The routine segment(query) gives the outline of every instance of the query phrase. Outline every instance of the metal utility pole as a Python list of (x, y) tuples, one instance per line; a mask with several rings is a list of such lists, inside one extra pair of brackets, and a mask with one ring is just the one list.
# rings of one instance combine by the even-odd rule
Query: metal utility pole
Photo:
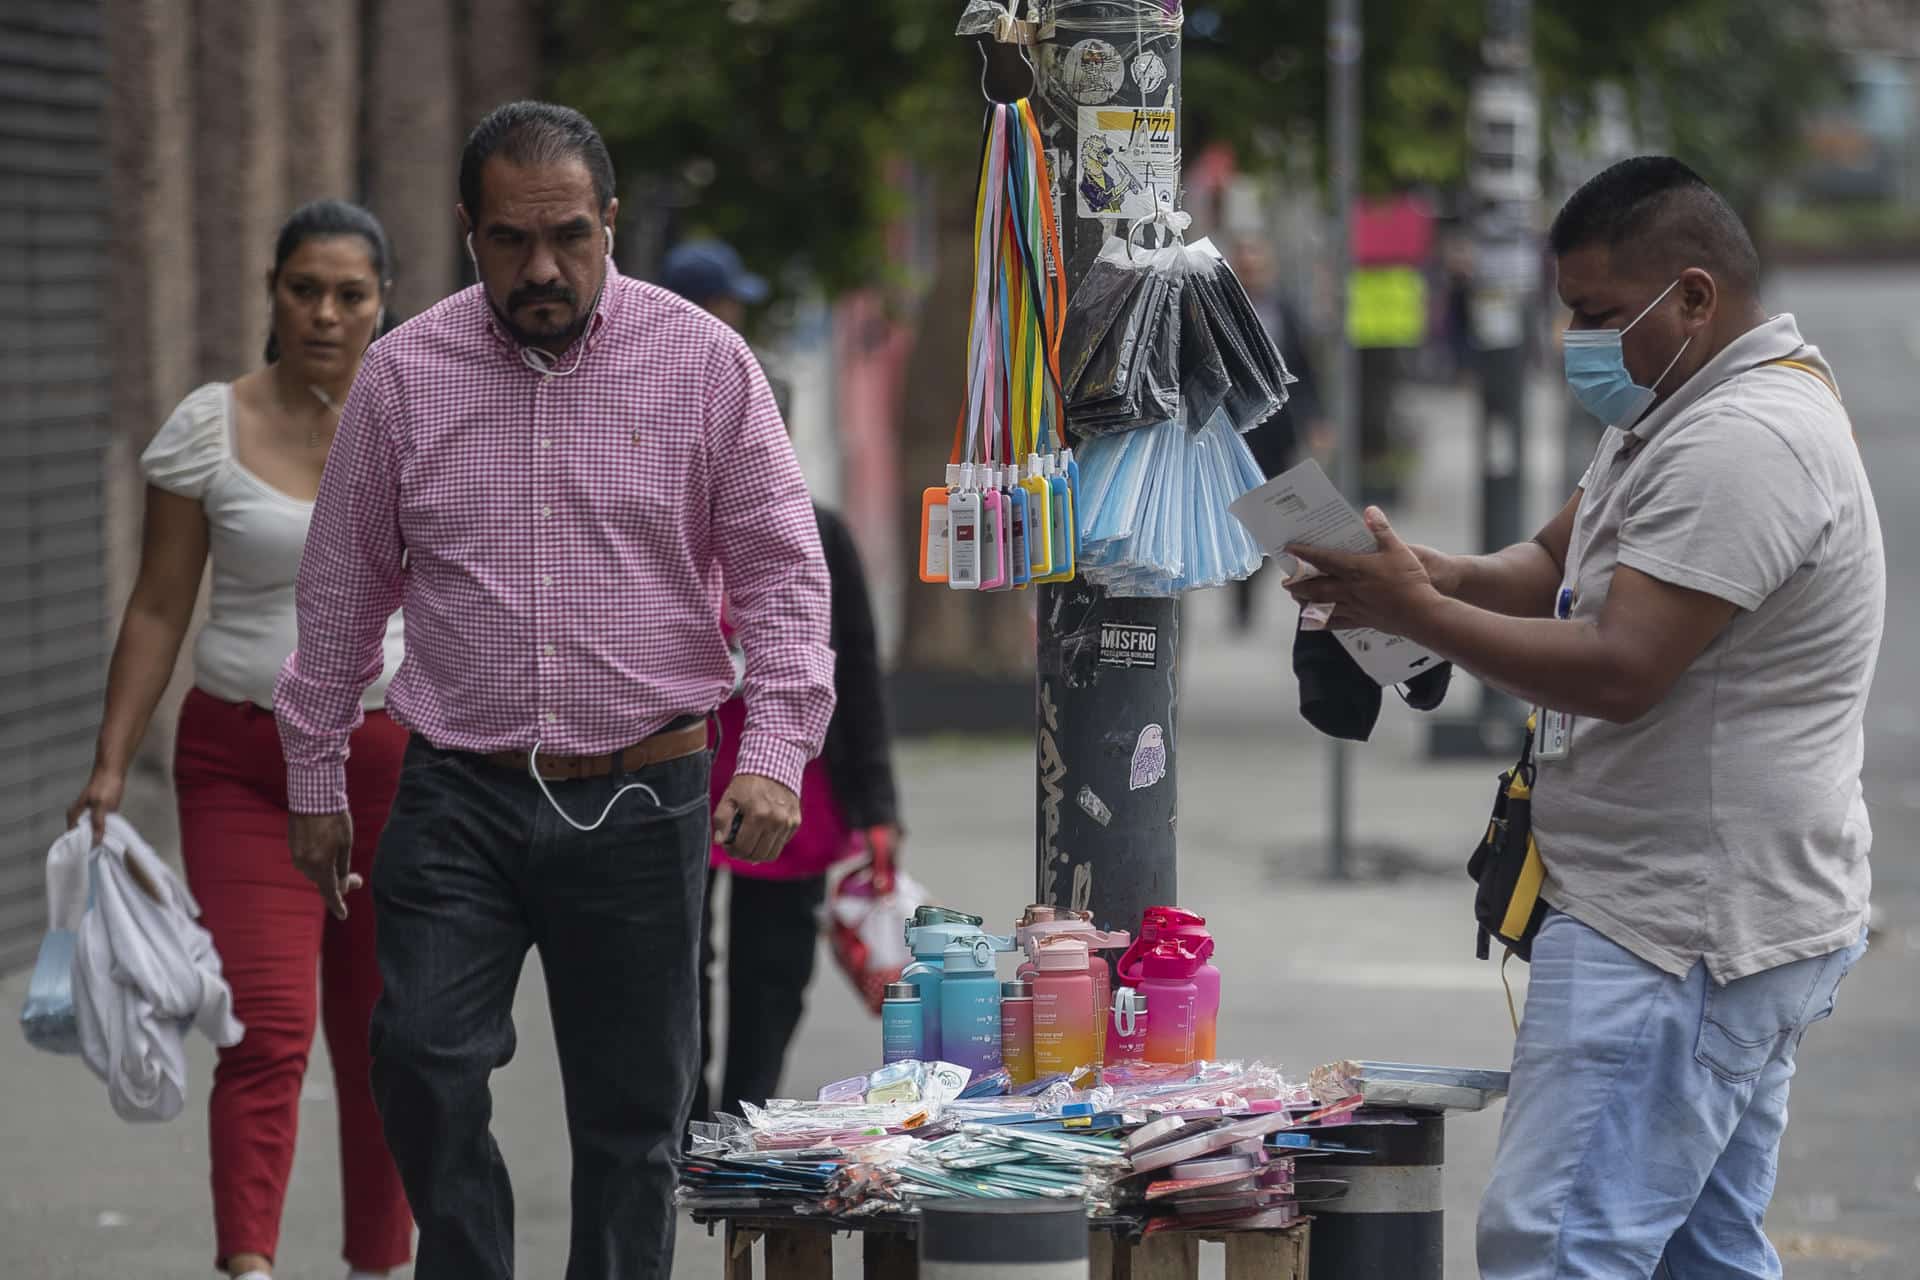
[[(1116, 599), (1081, 579), (1038, 589), (1038, 800), (1036, 901), (1090, 911), (1104, 928), (1136, 929), (1146, 906), (1176, 903), (1176, 789), (1180, 608), (1175, 599)], [(1109, 233), (1124, 234), (1132, 221), (1085, 215), (1086, 148), (1101, 150), (1104, 165), (1116, 141), (1126, 150), (1125, 179), (1162, 208), (1179, 206), (1180, 0), (1165, 0), (1165, 17), (1144, 15), (1125, 30), (1060, 27), (1045, 34), (1034, 99), (1055, 184), (1069, 305)]]
[[(1479, 442), (1482, 465), (1481, 549), (1489, 553), (1524, 540), (1526, 458), (1525, 403), (1528, 343), (1540, 276), (1540, 250), (1536, 229), (1539, 198), (1539, 109), (1531, 62), (1531, 0), (1488, 0), (1482, 71), (1473, 88), (1469, 109), (1470, 181), (1475, 266), (1471, 318), (1481, 391)], [(1515, 700), (1484, 685), (1474, 718), (1436, 721), (1431, 738), (1432, 753), (1445, 757), (1505, 755), (1518, 750), (1526, 710)]]
[[(1328, 256), (1333, 276), (1332, 334), (1328, 406), (1337, 434), (1333, 482), (1351, 500), (1359, 491), (1360, 409), (1359, 365), (1349, 326), (1350, 287), (1353, 270), (1353, 210), (1358, 184), (1360, 121), (1360, 76), (1364, 36), (1358, 0), (1331, 0), (1327, 29), (1329, 148), (1329, 185), (1332, 208), (1332, 242)], [(1335, 738), (1329, 742), (1329, 876), (1335, 880), (1349, 878), (1351, 794), (1350, 757), (1347, 744)]]

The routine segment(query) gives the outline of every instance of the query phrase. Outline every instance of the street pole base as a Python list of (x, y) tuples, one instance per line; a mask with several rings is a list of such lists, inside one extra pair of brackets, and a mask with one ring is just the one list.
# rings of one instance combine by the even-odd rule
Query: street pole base
[(1464, 718), (1435, 719), (1431, 724), (1428, 737), (1428, 755), (1437, 760), (1476, 760), (1517, 758), (1524, 739), (1524, 725), (1506, 716), (1492, 719)]

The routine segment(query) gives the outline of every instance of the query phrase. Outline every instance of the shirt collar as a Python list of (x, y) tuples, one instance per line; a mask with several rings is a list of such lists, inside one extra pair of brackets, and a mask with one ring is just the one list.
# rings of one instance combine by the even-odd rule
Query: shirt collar
[[(591, 352), (617, 316), (624, 290), (618, 287), (621, 276), (612, 258), (605, 258), (605, 273), (593, 315), (585, 331), (575, 344), (580, 358)], [(521, 346), (502, 326), (483, 284), (476, 286), (486, 330), (501, 351), (517, 360), (520, 356)], [(567, 362), (575, 357), (577, 351), (571, 347), (560, 359)]]
[(1806, 347), (1791, 313), (1782, 313), (1753, 328), (1731, 343), (1625, 434), (1627, 448), (1636, 448), (1655, 437), (1668, 425), (1724, 382), (1769, 362), (1794, 355)]

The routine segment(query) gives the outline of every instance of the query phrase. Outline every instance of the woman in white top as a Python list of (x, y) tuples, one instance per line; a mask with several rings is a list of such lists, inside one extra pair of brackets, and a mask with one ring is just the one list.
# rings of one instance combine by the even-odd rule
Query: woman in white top
[[(140, 570), (114, 652), (92, 777), (68, 816), (70, 825), (89, 813), (96, 831), (121, 802), (127, 770), (172, 672), (209, 557), (212, 565), (211, 607), (195, 647), (195, 684), (181, 710), (174, 769), (187, 877), (224, 964), (245, 1037), (221, 1054), (209, 1102), (217, 1267), (236, 1277), (265, 1280), (273, 1264), (315, 1017), (323, 1014), (338, 1106), (345, 1208), (344, 1255), (352, 1277), (381, 1277), (410, 1258), (412, 1224), (401, 1185), (385, 1146), (369, 1085), (368, 1025), (379, 988), (371, 904), (336, 921), (290, 861), (284, 767), (272, 707), (275, 678), (296, 640), (294, 584), (336, 419), (364, 353), (382, 324), (392, 256), (384, 230), (369, 211), (337, 200), (298, 209), (281, 230), (268, 284), (273, 318), (265, 368), (194, 391), (178, 406), (141, 458), (149, 482)], [(352, 741), (348, 785), (357, 836), (352, 869), (364, 882), (395, 791), (407, 735), (381, 711), (387, 682), (403, 654), (399, 614), (389, 624), (384, 672), (367, 694), (368, 719)]]

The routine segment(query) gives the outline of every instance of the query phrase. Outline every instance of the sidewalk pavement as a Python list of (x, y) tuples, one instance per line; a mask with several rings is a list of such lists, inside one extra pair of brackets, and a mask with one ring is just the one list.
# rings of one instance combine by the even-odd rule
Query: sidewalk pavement
[[(1355, 838), (1366, 851), (1350, 884), (1324, 880), (1326, 744), (1297, 718), (1287, 648), (1292, 612), (1270, 579), (1256, 636), (1240, 641), (1227, 636), (1224, 592), (1189, 605), (1179, 748), (1182, 902), (1209, 915), (1225, 977), (1221, 1051), (1275, 1061), (1299, 1075), (1335, 1057), (1367, 1057), (1504, 1067), (1513, 1041), (1497, 965), (1474, 961), (1471, 902), (1463, 865), (1489, 804), (1497, 762), (1437, 765), (1425, 760), (1420, 718), (1389, 697), (1374, 743), (1352, 752)], [(212, 1055), (199, 1046), (190, 1112), (168, 1127), (126, 1128), (111, 1116), (100, 1088), (77, 1063), (33, 1053), (16, 1034), (0, 1034), (0, 1073), (9, 1093), (0, 1126), (0, 1276), (189, 1278), (206, 1274), (213, 1246), (207, 1218), (205, 1104)], [(1773, 1220), (1796, 1277), (1912, 1275), (1896, 1247), (1920, 1237), (1920, 1153), (1906, 1068), (1920, 1052), (1920, 931), (1894, 931), (1850, 980), (1840, 1015), (1809, 1040)], [(1029, 740), (912, 742), (900, 750), (912, 869), (941, 899), (1007, 922), (1031, 899), (1033, 747)], [(560, 1086), (540, 977), (530, 967), (518, 998), (519, 1058), (495, 1077), (496, 1132), (516, 1181), (520, 1275), (557, 1276), (566, 1245), (568, 1164)], [(338, 1277), (337, 1174), (330, 1081), (317, 1051), (282, 1240), (282, 1280)], [(1473, 509), (1471, 405), (1465, 393), (1419, 389), (1426, 467), (1395, 525), (1415, 540), (1464, 546)], [(807, 1018), (788, 1064), (787, 1092), (799, 1094), (874, 1065), (879, 1032), (823, 952)], [(1473, 1276), (1472, 1221), (1497, 1134), (1498, 1111), (1449, 1124), (1446, 1187), (1449, 1277)], [(719, 1276), (719, 1244), (688, 1225), (676, 1260), (675, 1277)], [(0, 982), (0, 1008), (17, 1009), (26, 981), (23, 973)], [(1533, 474), (1559, 475), (1557, 454), (1537, 449)], [(1559, 497), (1539, 492), (1535, 517), (1557, 506)], [(1525, 966), (1512, 965), (1516, 999), (1524, 998)], [(1896, 919), (1914, 919), (1913, 903), (1899, 902)], [(1216, 1250), (1202, 1274), (1223, 1274)]]

